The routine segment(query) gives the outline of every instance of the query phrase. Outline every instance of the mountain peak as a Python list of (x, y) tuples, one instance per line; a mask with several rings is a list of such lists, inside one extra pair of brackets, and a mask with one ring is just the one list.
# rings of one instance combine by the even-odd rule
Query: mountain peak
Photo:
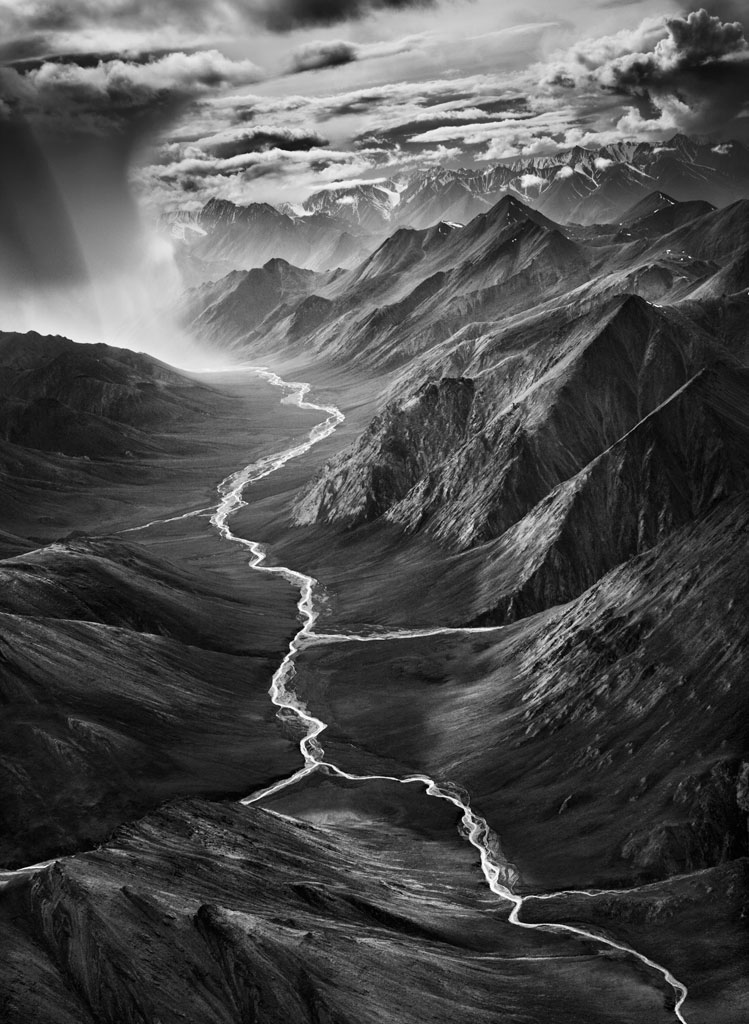
[(201, 215), (219, 218), (228, 214), (234, 214), (238, 209), (237, 205), (229, 200), (213, 197), (204, 206), (201, 211)]
[(518, 216), (525, 216), (531, 213), (531, 208), (514, 195), (506, 194), (495, 204), (489, 212), (492, 216), (496, 215), (500, 216), (512, 214)]
[(631, 224), (667, 208), (673, 207), (678, 205), (677, 201), (665, 192), (658, 190), (651, 192), (628, 209), (620, 220), (621, 224)]

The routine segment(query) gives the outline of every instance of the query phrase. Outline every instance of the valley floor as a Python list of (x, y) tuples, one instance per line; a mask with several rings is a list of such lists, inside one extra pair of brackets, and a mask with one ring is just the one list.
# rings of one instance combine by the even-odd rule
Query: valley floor
[[(237, 800), (287, 777), (302, 767), (296, 714), (276, 715), (266, 691), (298, 628), (298, 590), (281, 577), (252, 572), (242, 547), (222, 541), (210, 521), (218, 483), (249, 462), (255, 463), (304, 439), (322, 414), (279, 402), (279, 391), (250, 373), (205, 380), (216, 392), (216, 415), (193, 420), (169, 437), (164, 455), (92, 468), (78, 462), (61, 490), (22, 474), (13, 483), (13, 503), (3, 526), (16, 548), (1, 563), (4, 861), (10, 869), (54, 857), (54, 863), (29, 875), (9, 872), (0, 902), (4, 942), (0, 1006), (7, 1024), (488, 1022), (598, 1024), (675, 1020), (675, 991), (659, 971), (612, 947), (625, 944), (673, 973), (690, 991), (679, 1018), (692, 1024), (743, 1024), (749, 988), (741, 969), (748, 951), (746, 857), (726, 858), (715, 867), (685, 860), (666, 863), (672, 847), (647, 840), (662, 828), (679, 830), (692, 808), (673, 814), (664, 793), (681, 782), (705, 807), (705, 832), (721, 811), (720, 788), (739, 785), (731, 754), (740, 738), (741, 722), (715, 721), (702, 734), (704, 764), (724, 744), (725, 778), (700, 775), (668, 724), (674, 720), (667, 687), (638, 707), (625, 681), (605, 685), (605, 672), (630, 657), (627, 670), (639, 682), (647, 666), (649, 633), (637, 588), (664, 594), (661, 628), (672, 636), (714, 623), (725, 593), (738, 585), (738, 543), (749, 536), (746, 500), (727, 505), (697, 528), (695, 566), (679, 563), (679, 538), (612, 574), (579, 599), (489, 632), (364, 642), (308, 642), (299, 650), (294, 688), (311, 711), (330, 725), (320, 738), (329, 760), (351, 772), (401, 777), (419, 771), (466, 788), (518, 873), (526, 923), (554, 922), (586, 930), (588, 938), (516, 927), (508, 919), (512, 906), (486, 887), (477, 850), (460, 835), (460, 811), (425, 794), (423, 785), (343, 780), (323, 768), (250, 807)], [(301, 486), (358, 433), (374, 412), (372, 382), (279, 368), (285, 379), (313, 380), (312, 401), (340, 406), (346, 422), (316, 446), (251, 486), (230, 526), (237, 535), (269, 544), (269, 560), (320, 580), (318, 633), (458, 626), (470, 622), (474, 583), (453, 574), (443, 552), (427, 540), (407, 545), (392, 527), (367, 526), (361, 531), (291, 527), (291, 503)], [(699, 553), (712, 552), (717, 596), (673, 595), (676, 574), (699, 569)], [(662, 773), (663, 789), (637, 788), (639, 758)], [(684, 673), (678, 650), (649, 672), (658, 680)], [(554, 890), (610, 889), (603, 897)], [(621, 846), (630, 839), (641, 855), (624, 857)]]

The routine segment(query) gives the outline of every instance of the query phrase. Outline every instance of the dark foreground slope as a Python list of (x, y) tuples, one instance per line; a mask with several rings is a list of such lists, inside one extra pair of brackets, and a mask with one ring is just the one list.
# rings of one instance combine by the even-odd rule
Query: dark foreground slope
[[(5, 709), (2, 725), (3, 771), (0, 777), (1, 834), (0, 859), (6, 865), (19, 866), (55, 854), (88, 848), (105, 838), (115, 826), (174, 795), (232, 793), (243, 795), (293, 770), (297, 759), (294, 745), (275, 729), (266, 690), (286, 641), (283, 624), (266, 620), (267, 597), (226, 593), (226, 584), (202, 574), (200, 578), (114, 540), (60, 543), (0, 563), (0, 695)], [(294, 631), (290, 607), (286, 630)]]
[(455, 815), (418, 794), (412, 806), (436, 805), (412, 827), (398, 819), (383, 799), (386, 816), (378, 828), (317, 827), (251, 808), (195, 802), (172, 805), (120, 832), (101, 851), (57, 864), (0, 896), (6, 954), (0, 967), (4, 988), (4, 1019), (10, 1024), (72, 1024), (199, 1021), (208, 1024), (251, 1020), (291, 1024), (461, 1021), (482, 1024), (498, 1021), (623, 1024), (631, 1020), (669, 1021), (671, 994), (658, 975), (629, 961), (598, 956), (595, 944), (525, 932), (506, 924), (508, 906), (485, 896), (470, 849), (455, 834)]
[(80, 346), (64, 338), (0, 333), (0, 433), (5, 441), (31, 448), (73, 456), (93, 458), (120, 455), (147, 455), (164, 449), (150, 434), (156, 428), (162, 430), (209, 410), (211, 395), (208, 388), (150, 357), (105, 345)]
[(295, 743), (276, 729), (266, 690), (296, 628), (296, 594), (283, 580), (257, 578), (222, 544), (205, 516), (114, 536), (103, 531), (138, 528), (155, 519), (217, 503), (217, 483), (250, 460), (284, 447), (313, 418), (278, 405), (280, 393), (248, 375), (214, 379), (211, 385), (184, 376), (149, 357), (104, 346), (81, 346), (61, 338), (5, 335), (0, 346), (3, 386), (0, 409), (8, 438), (0, 447), (4, 480), (0, 519), (3, 547), (0, 563), (0, 696), (4, 706), (0, 784), (0, 863), (14, 866), (92, 847), (120, 824), (176, 795), (245, 794), (290, 772), (296, 763)]
[[(148, 356), (104, 345), (79, 345), (63, 337), (0, 333), (0, 472), (3, 483), (2, 527), (12, 535), (30, 538), (27, 548), (39, 540), (56, 539), (74, 529), (100, 530), (130, 503), (134, 517), (145, 512), (154, 495), (149, 486), (174, 474), (186, 482), (186, 456), (205, 468), (217, 451), (206, 428), (209, 421), (240, 419), (242, 399), (186, 376)], [(182, 462), (180, 471), (172, 474), (173, 465)], [(231, 441), (237, 441), (235, 424)], [(185, 497), (177, 494), (175, 505)]]

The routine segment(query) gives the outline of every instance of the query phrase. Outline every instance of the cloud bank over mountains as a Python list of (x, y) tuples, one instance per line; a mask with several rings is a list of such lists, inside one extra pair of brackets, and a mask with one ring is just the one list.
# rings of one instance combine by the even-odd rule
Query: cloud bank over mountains
[(577, 143), (593, 147), (633, 137), (666, 138), (678, 131), (708, 134), (718, 142), (732, 136), (749, 138), (749, 49), (739, 3), (723, 0), (691, 11), (668, 1), (639, 0), (615, 9), (607, 3), (572, 5), (561, 22), (547, 2), (528, 0), (527, 23), (505, 18), (489, 1), (347, 0), (226, 0), (140, 3), (136, 0), (76, 0), (63, 6), (50, 0), (6, 2), (0, 4), (6, 62), (0, 69), (0, 113), (7, 122), (27, 122), (45, 149), (78, 137), (105, 140), (133, 172), (144, 196), (169, 207), (198, 205), (214, 194), (237, 201), (301, 199), (313, 189), (352, 180), (383, 177), (415, 164), (473, 165), (517, 156), (554, 153)]

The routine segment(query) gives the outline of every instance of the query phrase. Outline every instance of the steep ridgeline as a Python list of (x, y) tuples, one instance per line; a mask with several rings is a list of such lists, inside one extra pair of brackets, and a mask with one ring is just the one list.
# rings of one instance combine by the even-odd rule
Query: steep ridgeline
[[(211, 306), (198, 323), (210, 317), (210, 336), (217, 339), (222, 331), (235, 347), (238, 340), (257, 351), (313, 349), (326, 359), (344, 362), (354, 359), (371, 367), (398, 365), (451, 335), (469, 322), (492, 320), (536, 304), (541, 296), (548, 299), (575, 285), (582, 286), (590, 277), (589, 259), (582, 246), (553, 224), (516, 200), (507, 197), (462, 229), (443, 223), (424, 231), (400, 229), (354, 270), (305, 279), (306, 296), (294, 306), (284, 293), (272, 311), (265, 304), (258, 313), (256, 301), (250, 293), (255, 287), (264, 294), (269, 288), (259, 277), (255, 286), (245, 274), (249, 295), (241, 307), (236, 302), (241, 277), (233, 276), (217, 283), (207, 295)], [(275, 262), (255, 273), (276, 277)]]
[[(465, 224), (507, 194), (513, 195), (555, 220), (571, 223), (589, 224), (618, 219), (630, 206), (658, 188), (680, 201), (704, 200), (720, 207), (748, 195), (749, 153), (739, 141), (717, 145), (678, 135), (664, 144), (626, 143), (589, 150), (579, 146), (550, 156), (511, 159), (492, 167), (477, 169), (456, 169), (432, 168), (398, 177), (380, 187), (380, 191), (361, 192), (352, 205), (346, 190), (323, 194), (327, 213), (340, 213), (354, 205), (357, 220), (367, 219), (374, 224), (377, 217), (395, 226), (426, 228), (442, 220)], [(314, 209), (320, 199), (314, 195), (307, 205)]]
[[(749, 202), (741, 201), (721, 211), (699, 202), (678, 203), (663, 193), (652, 193), (634, 207), (621, 223), (584, 228), (557, 225), (516, 199), (506, 197), (462, 228), (444, 222), (426, 230), (399, 229), (355, 269), (318, 275), (275, 260), (259, 270), (235, 274), (190, 293), (186, 316), (202, 337), (219, 347), (271, 354), (300, 355), (376, 369), (402, 367), (427, 352), (426, 365), (450, 352), (453, 362), (460, 363), (472, 337), (495, 335), (534, 310), (543, 311), (551, 331), (572, 312), (578, 315), (625, 294), (636, 294), (653, 303), (672, 304), (696, 299), (702, 305), (689, 313), (702, 318), (706, 296), (741, 291), (741, 255), (749, 246)], [(710, 333), (740, 335), (740, 317), (734, 314), (735, 330), (716, 320), (725, 314), (716, 309)]]
[(479, 571), (475, 609), (486, 608), (475, 620), (481, 623), (511, 621), (577, 596), (610, 569), (658, 543), (678, 528), (698, 519), (725, 499), (749, 488), (749, 415), (749, 373), (718, 367), (704, 370), (583, 470), (557, 487), (496, 540), (478, 549), (486, 560)]
[(509, 196), (462, 228), (444, 224), (422, 231), (399, 229), (355, 269), (324, 276), (277, 264), (217, 284), (203, 321), (214, 335), (231, 335), (236, 350), (314, 357), (363, 374), (390, 373), (390, 389), (379, 413), (354, 444), (334, 458), (293, 504), (296, 525), (348, 528), (381, 520), (406, 535), (423, 534), (451, 552), (482, 551), (492, 600), (472, 602), (470, 616), (503, 622), (576, 595), (607, 571), (746, 485), (740, 433), (726, 427), (719, 394), (743, 395), (749, 303), (743, 284), (749, 235), (749, 201), (718, 210), (706, 202), (679, 202), (661, 190), (647, 195), (614, 224), (583, 228), (563, 227)]
[(212, 343), (218, 348), (234, 347), (231, 343), (242, 342), (250, 330), (262, 323), (267, 315), (273, 311), (281, 312), (294, 307), (311, 292), (324, 287), (332, 275), (324, 275), (298, 268), (281, 259), (273, 259), (260, 268), (244, 272), (236, 271), (218, 281), (194, 287), (186, 296), (185, 317), (192, 329), (203, 341)]
[(313, 486), (297, 507), (297, 522), (302, 523), (324, 518), (330, 521), (364, 522), (384, 514), (413, 487), (414, 483), (430, 472), (431, 467), (444, 459), (445, 452), (456, 448), (465, 436), (471, 417), (475, 391), (474, 381), (462, 378), (443, 378), (438, 382), (426, 383), (410, 401), (401, 406), (390, 407), (375, 419), (356, 444), (354, 451), (338, 458), (326, 468), (325, 476)]
[(461, 377), (440, 376), (391, 401), (354, 445), (335, 458), (295, 504), (296, 523), (353, 526), (382, 518), (410, 534), (424, 532), (452, 551), (476, 550), (480, 597), (472, 607), (483, 623), (508, 621), (578, 595), (604, 573), (749, 485), (748, 432), (749, 377), (713, 337), (675, 310), (658, 309), (641, 299), (629, 296), (577, 317), (557, 317), (553, 333), (545, 316), (507, 328), (501, 342), (464, 338)]

